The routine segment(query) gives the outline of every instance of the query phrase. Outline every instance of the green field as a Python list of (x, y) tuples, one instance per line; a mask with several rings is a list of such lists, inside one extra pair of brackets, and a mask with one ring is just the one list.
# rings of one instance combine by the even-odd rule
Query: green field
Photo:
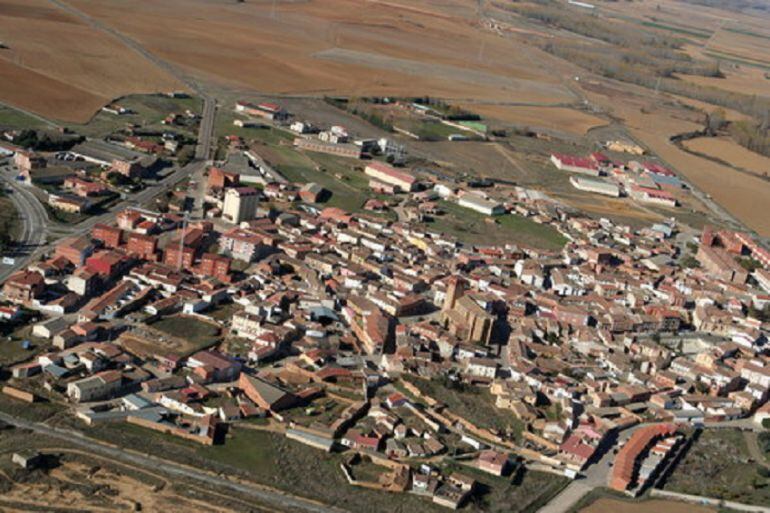
[(211, 324), (188, 316), (170, 316), (152, 323), (151, 327), (175, 337), (182, 338), (190, 342), (191, 347), (189, 351), (191, 353), (212, 345), (220, 340), (220, 336), (219, 329)]
[(407, 380), (417, 387), (421, 392), (446, 405), (451, 412), (470, 421), (478, 427), (492, 429), (500, 431), (511, 431), (514, 437), (518, 438), (523, 430), (524, 424), (510, 411), (497, 408), (494, 404), (494, 398), (487, 389), (464, 385), (460, 388), (450, 388), (447, 383), (437, 380), (429, 380), (414, 378)]
[(215, 134), (218, 138), (230, 135), (235, 135), (240, 137), (247, 141), (257, 140), (269, 145), (276, 145), (293, 141), (294, 137), (291, 132), (270, 126), (270, 121), (255, 119), (254, 122), (261, 123), (265, 126), (257, 128), (249, 128), (239, 127), (233, 124), (233, 121), (237, 119), (246, 120), (250, 118), (235, 112), (231, 106), (224, 106), (217, 110), (215, 121)]
[(129, 124), (138, 124), (145, 128), (151, 128), (164, 131), (179, 131), (191, 136), (196, 135), (196, 131), (181, 127), (164, 126), (160, 122), (171, 113), (183, 114), (187, 109), (199, 114), (202, 110), (202, 103), (200, 99), (194, 97), (184, 98), (173, 98), (159, 94), (152, 95), (135, 95), (117, 99), (115, 103), (133, 111), (133, 114), (117, 115), (100, 111), (86, 124), (71, 124), (67, 127), (78, 133), (91, 137), (102, 137), (124, 128)]
[(5, 105), (0, 105), (0, 128), (15, 129), (38, 129), (46, 128), (50, 126), (39, 119), (12, 108)]
[(440, 206), (446, 213), (442, 216), (436, 216), (433, 222), (426, 225), (430, 229), (451, 235), (468, 244), (490, 245), (510, 243), (519, 244), (550, 250), (558, 250), (566, 243), (566, 239), (556, 230), (551, 226), (539, 224), (531, 220), (515, 214), (508, 214), (494, 217), (495, 224), (486, 221), (491, 218), (480, 213), (461, 207), (454, 203), (442, 201)]

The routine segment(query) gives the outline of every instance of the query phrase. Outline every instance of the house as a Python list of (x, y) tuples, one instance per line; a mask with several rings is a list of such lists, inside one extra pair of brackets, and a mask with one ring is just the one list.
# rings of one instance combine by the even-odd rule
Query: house
[(16, 303), (30, 303), (42, 295), (46, 288), (44, 279), (42, 275), (38, 273), (24, 270), (12, 275), (6, 281), (2, 288), (3, 295), (7, 300)]
[(476, 465), (480, 470), (498, 476), (502, 476), (505, 472), (507, 468), (509, 459), (507, 454), (492, 450), (485, 450), (480, 452), (478, 457), (476, 460)]
[(293, 407), (299, 402), (299, 398), (293, 394), (275, 385), (269, 383), (257, 377), (242, 373), (238, 382), (238, 386), (248, 398), (258, 406), (269, 411), (276, 412)]
[(381, 182), (392, 185), (406, 192), (411, 192), (416, 188), (417, 182), (416, 178), (412, 175), (406, 172), (398, 170), (387, 164), (376, 161), (371, 161), (364, 169), (365, 174)]
[(91, 207), (91, 203), (87, 198), (68, 194), (49, 194), (48, 199), (48, 204), (52, 207), (68, 213), (83, 213), (88, 211)]
[(101, 372), (95, 375), (71, 382), (67, 386), (67, 396), (74, 402), (86, 402), (107, 399), (115, 395), (122, 387), (122, 375), (119, 371), (112, 370)]
[(299, 196), (302, 201), (310, 203), (316, 203), (323, 198), (328, 195), (328, 191), (318, 184), (311, 182), (302, 186), (299, 192)]
[(207, 382), (228, 382), (233, 381), (237, 378), (241, 371), (241, 364), (232, 358), (216, 351), (201, 351), (194, 354), (187, 359), (186, 365), (194, 370), (195, 374), (201, 377)]

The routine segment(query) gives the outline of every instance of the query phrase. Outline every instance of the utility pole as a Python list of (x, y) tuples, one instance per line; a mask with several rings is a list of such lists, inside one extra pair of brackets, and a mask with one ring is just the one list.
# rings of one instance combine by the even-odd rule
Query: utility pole
[(180, 271), (181, 269), (183, 257), (184, 242), (186, 235), (187, 228), (188, 222), (189, 212), (185, 211), (183, 219), (182, 233), (180, 239), (179, 248), (179, 252), (177, 266), (177, 271)]

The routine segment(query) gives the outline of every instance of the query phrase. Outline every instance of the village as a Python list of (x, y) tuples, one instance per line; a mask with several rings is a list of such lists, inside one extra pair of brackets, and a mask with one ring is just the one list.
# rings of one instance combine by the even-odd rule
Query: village
[[(672, 218), (641, 229), (580, 213), (533, 189), (510, 184), (450, 180), (408, 165), (408, 145), (391, 138), (361, 138), (342, 126), (317, 127), (274, 103), (237, 101), (230, 112), (235, 130), (254, 129), (283, 141), (270, 147), (231, 133), (222, 140), (217, 161), (187, 176), (170, 191), (134, 205), (120, 202), (184, 165), (177, 155), (190, 141), (182, 133), (200, 120), (194, 111), (170, 115), (162, 122), (183, 130), (80, 141), (67, 150), (34, 152), (3, 143), (17, 181), (46, 190), (49, 208), (71, 215), (100, 215), (87, 229), (70, 233), (5, 280), (0, 299), (0, 319), (8, 333), (30, 327), (24, 341), (3, 340), (0, 344), (22, 344), (30, 356), (8, 368), (2, 395), (30, 408), (47, 403), (59, 404), (82, 426), (128, 424), (206, 446), (230, 445), (243, 425), (278, 434), (313, 451), (343, 454), (339, 470), (351, 486), (414, 495), (449, 509), (462, 508), (480, 494), (479, 475), (513, 480), (522, 472), (540, 472), (568, 482), (591, 476), (615, 491), (636, 497), (655, 485), (692, 442), (693, 433), (714, 426), (762, 425), (769, 417), (770, 252), (748, 233), (709, 225), (696, 230)], [(578, 190), (671, 208), (677, 207), (690, 192), (674, 172), (648, 159), (620, 162), (597, 151), (586, 158), (554, 151), (550, 161)], [(449, 217), (479, 216), (491, 234), (513, 220), (552, 235), (553, 248), (512, 242), (468, 243), (433, 222)], [(318, 154), (354, 162), (350, 167), (317, 171), (318, 181), (301, 181), (289, 166), (274, 165), (273, 151), (287, 158)], [(449, 142), (478, 136), (479, 126), (451, 122)], [(104, 114), (123, 117), (127, 109), (113, 103)]]

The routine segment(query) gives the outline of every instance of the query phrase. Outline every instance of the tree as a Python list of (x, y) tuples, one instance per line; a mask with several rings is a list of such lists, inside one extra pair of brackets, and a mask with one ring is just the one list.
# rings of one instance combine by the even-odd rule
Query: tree
[(714, 136), (721, 130), (726, 126), (726, 118), (725, 111), (720, 108), (706, 115), (706, 126), (705, 128), (707, 135)]

